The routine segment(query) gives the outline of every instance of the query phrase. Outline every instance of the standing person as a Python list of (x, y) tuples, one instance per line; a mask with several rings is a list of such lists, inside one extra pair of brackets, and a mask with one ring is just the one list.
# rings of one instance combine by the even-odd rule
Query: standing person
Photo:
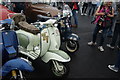
[[(119, 35), (119, 38), (120, 38), (120, 2), (117, 4), (117, 16), (116, 16), (116, 24), (115, 25), (114, 33), (113, 33), (112, 42), (110, 44), (107, 44), (108, 47), (112, 49), (114, 49), (114, 46), (115, 46), (116, 42)], [(120, 45), (120, 40), (119, 40), (118, 45)], [(119, 47), (120, 47), (120, 46)]]
[[(120, 1), (118, 5), (117, 3), (117, 8), (118, 12), (116, 20), (115, 30), (114, 31), (114, 35), (112, 41), (115, 42), (113, 41), (114, 39), (116, 43), (116, 40), (119, 34), (119, 38), (118, 42), (119, 40), (118, 49), (118, 57), (117, 62), (113, 65), (108, 65), (108, 68), (115, 72), (118, 72), (120, 69)], [(113, 44), (115, 44), (114, 42)]]
[[(107, 33), (107, 37), (112, 37), (113, 35), (113, 30), (112, 32), (114, 25), (115, 27), (115, 17), (112, 19), (112, 24)], [(114, 9), (115, 16), (116, 16), (116, 3), (118, 2), (113, 2), (113, 5), (112, 6)]]
[(81, 15), (87, 15), (88, 3), (89, 3), (88, 0), (85, 0), (83, 4), (82, 12)]
[(91, 8), (89, 10), (89, 14), (87, 15), (92, 15), (93, 16), (97, 6), (98, 2), (95, 0), (91, 2)]
[(71, 25), (74, 27), (77, 27), (78, 25), (78, 18), (77, 14), (79, 10), (78, 2), (76, 2), (73, 0), (72, 2), (68, 4), (70, 7), (72, 11), (73, 17), (74, 17), (75, 25)]
[[(118, 48), (118, 58), (117, 58), (117, 62), (115, 64), (112, 65), (108, 65), (108, 67), (111, 70), (115, 72), (118, 72), (120, 70), (120, 47)], [(120, 38), (119, 41), (120, 41)], [(119, 46), (120, 46), (120, 45)]]
[(93, 23), (96, 23), (96, 26), (93, 33), (93, 39), (90, 43), (89, 41), (88, 44), (89, 46), (96, 45), (97, 33), (98, 35), (99, 30), (102, 30), (102, 33), (99, 35), (101, 35), (98, 49), (102, 52), (104, 51), (103, 44), (104, 40), (106, 36), (107, 31), (109, 27), (108, 25), (107, 27), (107, 21), (111, 22), (111, 17), (114, 17), (114, 10), (112, 7), (112, 11), (111, 13), (110, 8), (112, 4), (112, 2), (104, 2), (104, 5), (98, 7), (98, 8), (95, 14), (96, 18), (95, 22)]

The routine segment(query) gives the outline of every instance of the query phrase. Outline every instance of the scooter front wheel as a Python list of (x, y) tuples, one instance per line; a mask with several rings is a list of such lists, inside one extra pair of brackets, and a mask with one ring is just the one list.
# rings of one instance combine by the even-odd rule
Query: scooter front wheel
[(69, 67), (67, 65), (63, 65), (62, 63), (55, 61), (54, 61), (51, 66), (52, 73), (57, 77), (60, 77), (58, 78), (62, 77), (62, 78), (67, 76), (69, 72)]
[(68, 52), (73, 53), (77, 51), (79, 47), (79, 45), (78, 41), (70, 40), (69, 40), (65, 42), (65, 46)]

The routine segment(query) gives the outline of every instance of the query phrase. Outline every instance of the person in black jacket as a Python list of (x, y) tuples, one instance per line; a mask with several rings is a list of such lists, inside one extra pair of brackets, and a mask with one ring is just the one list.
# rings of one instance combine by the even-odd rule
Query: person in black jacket
[[(110, 44), (107, 44), (108, 47), (112, 49), (114, 49), (114, 46), (115, 46), (118, 37), (120, 38), (120, 2), (118, 3), (117, 8), (118, 8), (117, 10), (119, 11), (117, 11), (117, 16), (116, 16), (116, 24), (115, 25), (114, 33), (113, 33), (112, 42)], [(120, 41), (118, 42), (118, 45), (120, 45)], [(120, 47), (120, 46), (119, 47)]]
[(118, 43), (119, 41), (118, 46), (118, 57), (117, 62), (113, 65), (108, 65), (108, 68), (113, 71), (116, 72), (118, 72), (120, 69), (120, 1), (118, 5), (117, 4), (118, 11), (118, 15), (116, 19), (116, 21), (117, 19), (116, 24), (113, 37), (112, 39), (112, 43), (107, 47), (114, 48), (115, 43), (119, 35), (119, 38)]

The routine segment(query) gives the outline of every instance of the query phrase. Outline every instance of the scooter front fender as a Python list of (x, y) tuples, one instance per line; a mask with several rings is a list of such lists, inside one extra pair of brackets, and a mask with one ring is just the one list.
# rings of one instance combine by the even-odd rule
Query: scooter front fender
[(0, 70), (0, 73), (2, 73), (2, 76), (6, 76), (11, 70), (16, 70), (27, 71), (32, 72), (34, 69), (28, 62), (20, 58), (16, 58), (18, 59), (14, 59), (10, 60), (4, 64)]
[(73, 33), (71, 34), (67, 37), (67, 40), (71, 40), (78, 41), (80, 39), (79, 36)]
[(52, 50), (54, 51), (50, 51), (45, 54), (42, 58), (42, 60), (46, 63), (50, 61), (51, 60), (55, 60), (61, 62), (69, 62), (71, 59), (68, 54), (63, 51), (59, 50)]

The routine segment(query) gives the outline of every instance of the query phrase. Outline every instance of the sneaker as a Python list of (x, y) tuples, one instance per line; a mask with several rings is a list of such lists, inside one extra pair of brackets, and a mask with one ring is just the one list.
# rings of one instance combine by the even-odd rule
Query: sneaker
[(83, 15), (83, 13), (80, 14)]
[(87, 43), (89, 44), (87, 45), (91, 46), (95, 46), (96, 45), (96, 41), (94, 44), (92, 41)]
[(86, 12), (84, 15), (87, 16)]
[(99, 30), (99, 33), (102, 33), (103, 30)]
[(108, 65), (108, 68), (113, 71), (116, 72), (118, 72), (118, 68), (115, 67), (115, 65)]
[(107, 48), (108, 47), (112, 49), (114, 49), (114, 47), (109, 44), (107, 44)]
[(104, 52), (104, 50), (102, 46), (99, 46), (98, 49), (102, 52)]

